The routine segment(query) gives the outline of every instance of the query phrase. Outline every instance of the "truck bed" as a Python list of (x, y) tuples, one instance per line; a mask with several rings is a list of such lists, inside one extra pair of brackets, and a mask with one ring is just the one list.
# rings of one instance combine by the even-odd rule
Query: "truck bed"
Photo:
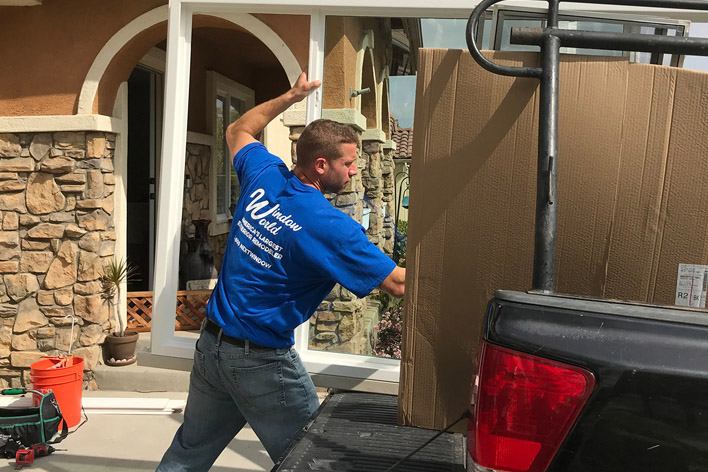
[[(437, 431), (397, 425), (397, 396), (357, 392), (337, 392), (329, 395), (322, 404), (316, 416), (307, 429), (293, 444), (287, 453), (273, 468), (271, 472), (352, 471), (383, 472), (435, 435)], [(466, 452), (464, 436), (460, 434), (445, 433), (397, 467), (396, 471), (444, 472), (461, 472), (465, 470), (464, 464)]]

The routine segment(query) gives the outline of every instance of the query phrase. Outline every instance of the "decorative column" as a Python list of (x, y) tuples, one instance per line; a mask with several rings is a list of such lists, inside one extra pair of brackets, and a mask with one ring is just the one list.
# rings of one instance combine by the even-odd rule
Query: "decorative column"
[(394, 228), (395, 223), (394, 218), (395, 214), (394, 209), (395, 208), (394, 195), (395, 191), (394, 172), (395, 165), (393, 160), (396, 148), (396, 144), (393, 140), (388, 140), (383, 143), (383, 156), (381, 160), (381, 170), (383, 182), (382, 189), (383, 195), (382, 199), (385, 207), (382, 232), (382, 236), (384, 240), (383, 246), (383, 250), (388, 256), (393, 256), (394, 242), (394, 237), (395, 233)]

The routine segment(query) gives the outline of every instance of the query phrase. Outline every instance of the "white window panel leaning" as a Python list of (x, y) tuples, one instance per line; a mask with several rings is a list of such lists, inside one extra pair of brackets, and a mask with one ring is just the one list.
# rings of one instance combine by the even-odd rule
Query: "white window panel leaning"
[[(161, 167), (161, 196), (169, 196), (158, 201), (159, 215), (155, 266), (152, 349), (152, 354), (188, 358), (192, 358), (194, 340), (176, 336), (174, 330), (179, 252), (181, 208), (172, 203), (183, 199), (184, 150), (186, 142), (187, 112), (192, 15), (196, 13), (255, 13), (310, 15), (310, 45), (308, 71), (310, 80), (323, 79), (325, 19), (327, 15), (365, 16), (374, 17), (467, 18), (478, 1), (448, 0), (391, 0), (385, 3), (378, 0), (274, 0), (257, 3), (243, 0), (170, 0), (168, 25), (163, 152), (171, 158), (171, 165)], [(313, 373), (398, 382), (398, 361), (313, 351), (307, 349), (307, 331), (301, 327), (296, 333), (296, 344), (308, 369)], [(670, 10), (655, 8), (561, 2), (561, 12), (588, 11), (659, 16), (696, 21), (708, 21), (708, 11)], [(308, 122), (320, 116), (322, 93), (313, 93), (308, 97), (306, 118)], [(521, 7), (544, 7), (546, 2), (514, 0), (502, 4)]]

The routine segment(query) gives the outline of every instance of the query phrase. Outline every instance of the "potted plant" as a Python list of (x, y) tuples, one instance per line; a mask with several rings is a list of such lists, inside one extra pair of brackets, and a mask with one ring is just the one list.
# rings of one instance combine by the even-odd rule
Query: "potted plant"
[(111, 326), (111, 333), (106, 336), (104, 344), (105, 348), (105, 364), (116, 366), (133, 364), (136, 360), (135, 349), (139, 334), (133, 331), (126, 331), (123, 317), (118, 311), (118, 302), (120, 298), (120, 285), (125, 282), (136, 280), (137, 268), (126, 260), (113, 258), (110, 262), (106, 263), (103, 268), (103, 274), (100, 278), (103, 299), (108, 303), (111, 314), (109, 322)]

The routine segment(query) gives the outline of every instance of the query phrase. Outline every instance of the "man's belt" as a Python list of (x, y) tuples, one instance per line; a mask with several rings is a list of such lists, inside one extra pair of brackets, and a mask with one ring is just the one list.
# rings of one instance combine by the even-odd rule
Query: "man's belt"
[[(213, 335), (218, 338), (220, 333), (221, 335), (220, 340), (229, 344), (245, 348), (246, 344), (246, 340), (241, 339), (230, 336), (224, 333), (221, 327), (215, 322), (207, 318), (205, 326), (205, 330)], [(270, 347), (260, 345), (255, 343), (251, 341), (248, 341), (249, 349), (275, 349)]]

